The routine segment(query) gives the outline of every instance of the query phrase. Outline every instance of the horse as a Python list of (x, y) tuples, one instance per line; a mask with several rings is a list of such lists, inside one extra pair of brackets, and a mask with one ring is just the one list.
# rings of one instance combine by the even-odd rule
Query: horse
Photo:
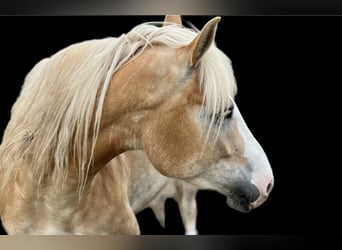
[[(201, 30), (183, 27), (180, 16), (166, 16), (164, 22), (139, 24), (127, 33), (120, 36), (89, 40), (73, 44), (38, 62), (26, 76), (20, 94), (12, 107), (10, 119), (5, 129), (0, 149), (0, 213), (3, 226), (8, 234), (140, 234), (138, 222), (129, 203), (127, 192), (123, 192), (128, 180), (123, 171), (120, 179), (113, 179), (112, 175), (103, 174), (106, 164), (121, 153), (131, 150), (143, 150), (156, 170), (167, 177), (183, 180), (200, 188), (214, 190), (226, 196), (228, 206), (242, 212), (249, 212), (266, 201), (274, 185), (273, 172), (265, 152), (249, 130), (234, 100), (237, 87), (230, 59), (215, 45), (215, 36), (220, 17), (211, 18)], [(93, 186), (94, 179), (99, 179), (99, 186)], [(110, 181), (110, 188), (101, 184)]]

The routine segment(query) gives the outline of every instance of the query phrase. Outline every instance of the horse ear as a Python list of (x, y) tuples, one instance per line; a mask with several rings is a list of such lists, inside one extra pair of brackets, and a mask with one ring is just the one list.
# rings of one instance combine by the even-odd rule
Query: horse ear
[(199, 62), (202, 57), (212, 44), (215, 38), (217, 26), (221, 18), (220, 17), (216, 17), (207, 22), (206, 24), (202, 29), (200, 32), (192, 41), (187, 47), (191, 54), (190, 57), (190, 65), (192, 66), (196, 66)]
[(163, 26), (165, 26), (169, 25), (173, 23), (178, 25), (181, 26), (182, 26), (182, 22), (181, 17), (180, 15), (166, 15), (164, 21)]

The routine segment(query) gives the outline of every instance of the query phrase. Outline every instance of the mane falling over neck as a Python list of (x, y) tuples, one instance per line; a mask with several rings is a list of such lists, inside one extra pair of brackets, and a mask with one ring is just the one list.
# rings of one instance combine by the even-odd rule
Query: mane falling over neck
[[(69, 176), (73, 165), (78, 177), (78, 192), (81, 193), (94, 164), (94, 152), (100, 130), (103, 113), (103, 106), (113, 77), (120, 69), (139, 57), (148, 48), (153, 48), (158, 45), (163, 45), (176, 49), (187, 46), (198, 33), (193, 30), (173, 25), (159, 27), (146, 23), (137, 26), (128, 33), (116, 38), (108, 38), (97, 40), (91, 40), (74, 44), (39, 62), (26, 77), (21, 93), (13, 107), (10, 121), (5, 131), (2, 143), (0, 147), (1, 179), (1, 191), (5, 190), (6, 185), (20, 168), (28, 167), (39, 184), (45, 183), (47, 179), (56, 189), (60, 189), (65, 181)], [(213, 44), (197, 66), (198, 77), (204, 97), (203, 104), (208, 114), (222, 113), (236, 92), (236, 86), (230, 60)], [(210, 126), (214, 123), (212, 118)]]

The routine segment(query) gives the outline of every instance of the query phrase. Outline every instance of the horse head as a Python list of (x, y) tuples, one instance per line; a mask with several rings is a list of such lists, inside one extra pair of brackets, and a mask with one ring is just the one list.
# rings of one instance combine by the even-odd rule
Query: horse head
[[(267, 156), (248, 128), (233, 99), (236, 93), (236, 85), (230, 60), (214, 43), (216, 31), (220, 18), (216, 17), (211, 20), (197, 33), (182, 27), (179, 17), (166, 17), (164, 27), (155, 27), (150, 31), (148, 45), (136, 58), (132, 60), (113, 76), (111, 87), (117, 93), (129, 93), (129, 96), (123, 95), (127, 104), (122, 105), (124, 100), (115, 98), (122, 111), (125, 123), (129, 125), (134, 134), (126, 145), (135, 145), (129, 149), (144, 149), (149, 159), (159, 172), (166, 176), (185, 180), (200, 187), (216, 190), (226, 196), (228, 205), (240, 211), (248, 211), (257, 207), (265, 201), (273, 187), (273, 174)], [(132, 33), (128, 35), (128, 39), (137, 39), (136, 35), (147, 37), (144, 33), (143, 27), (138, 26)], [(117, 84), (121, 81), (127, 84)], [(112, 106), (114, 101), (109, 101)]]

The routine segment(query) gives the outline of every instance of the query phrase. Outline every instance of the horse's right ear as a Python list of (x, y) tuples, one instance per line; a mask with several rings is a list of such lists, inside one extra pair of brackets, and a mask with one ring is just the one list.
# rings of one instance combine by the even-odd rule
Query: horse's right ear
[(172, 24), (176, 24), (180, 26), (182, 26), (182, 22), (181, 17), (180, 15), (166, 15), (164, 21), (163, 26), (166, 26)]
[(202, 28), (202, 29), (199, 34), (195, 37), (189, 45), (187, 45), (185, 49), (189, 51), (190, 53), (190, 66), (196, 66), (199, 62), (202, 57), (212, 44), (215, 38), (218, 22), (219, 22), (221, 18), (220, 17), (216, 17), (212, 19)]

